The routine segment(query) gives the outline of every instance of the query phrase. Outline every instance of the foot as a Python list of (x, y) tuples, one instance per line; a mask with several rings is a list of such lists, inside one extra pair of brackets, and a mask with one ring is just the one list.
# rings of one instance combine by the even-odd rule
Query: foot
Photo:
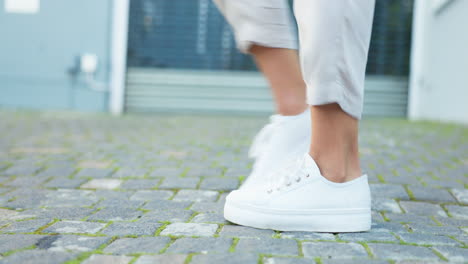
[(311, 125), (310, 110), (308, 109), (301, 114), (294, 116), (290, 116), (274, 115), (270, 117), (271, 122), (260, 131), (255, 138), (249, 152), (249, 156), (256, 159), (251, 173), (239, 189), (246, 190), (260, 189), (265, 187), (265, 182), (269, 181), (270, 176), (269, 172), (274, 171), (282, 167), (287, 160), (297, 157), (306, 152), (310, 145)]
[(343, 232), (357, 232), (370, 230), (371, 222), (371, 202), (369, 186), (366, 175), (345, 183), (339, 183), (331, 182), (321, 175), (319, 168), (309, 154), (305, 154), (279, 172), (277, 176), (278, 180), (272, 183), (267, 190), (239, 190), (231, 192), (227, 197), (224, 209), (224, 217), (231, 222), (241, 225), (258, 228), (285, 231)]

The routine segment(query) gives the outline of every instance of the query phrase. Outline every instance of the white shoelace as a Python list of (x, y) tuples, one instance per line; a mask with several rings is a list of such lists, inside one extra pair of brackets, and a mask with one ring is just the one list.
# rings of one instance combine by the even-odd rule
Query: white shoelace
[(304, 161), (305, 161), (303, 156), (301, 156), (294, 160), (293, 160), (286, 166), (277, 173), (284, 175), (275, 181), (273, 179), (276, 177), (270, 177), (270, 182), (269, 186), (270, 186), (267, 190), (268, 193), (272, 193), (274, 191), (280, 191), (283, 187), (287, 187), (291, 186), (294, 182), (298, 183), (304, 178), (310, 177), (310, 174), (305, 170)]
[(253, 142), (249, 151), (249, 157), (253, 158), (257, 158), (264, 153), (275, 131), (282, 123), (279, 117), (279, 115), (272, 115), (270, 118), (270, 123), (264, 126), (258, 133), (254, 138)]

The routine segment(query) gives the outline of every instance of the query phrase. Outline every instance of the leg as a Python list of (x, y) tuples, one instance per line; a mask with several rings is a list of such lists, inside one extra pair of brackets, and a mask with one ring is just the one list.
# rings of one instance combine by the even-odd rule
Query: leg
[(307, 102), (311, 105), (312, 125), (312, 139), (309, 153), (317, 163), (323, 176), (334, 182), (343, 182), (353, 180), (361, 175), (358, 152), (358, 124), (362, 111), (365, 69), (370, 39), (374, 5), (374, 0), (351, 1), (347, 0), (312, 1), (306, 0), (295, 0), (295, 9), (299, 28), (301, 47), (301, 61), (303, 72), (307, 86)]
[(243, 52), (252, 54), (258, 66), (265, 76), (269, 83), (275, 100), (277, 111), (280, 115), (290, 116), (299, 114), (305, 111), (307, 107), (305, 96), (305, 84), (302, 77), (297, 51), (297, 42), (290, 15), (288, 4), (286, 0), (260, 0), (256, 1), (240, 0), (213, 0), (220, 10), (234, 29), (238, 48)]
[(302, 113), (307, 107), (305, 89), (305, 84), (303, 80), (299, 63), (299, 59), (296, 50), (290, 49), (273, 48), (255, 45), (249, 50), (254, 57), (257, 65), (266, 77), (269, 83), (275, 100), (277, 111), (280, 115), (290, 116)]
[(284, 231), (351, 232), (368, 231), (371, 227), (371, 196), (366, 174), (361, 177), (358, 156), (358, 122), (361, 116), (364, 78), (373, 14), (374, 0), (295, 0), (296, 15), (299, 25), (301, 49), (301, 64), (307, 87), (307, 101), (311, 106), (312, 130), (312, 141), (309, 150), (305, 150), (303, 156), (287, 164), (283, 169), (270, 172), (276, 180), (264, 190), (236, 190), (227, 195), (224, 210), (224, 217), (232, 222), (258, 228), (265, 228)]
[(245, 53), (250, 53), (254, 58), (258, 66), (265, 76), (269, 83), (274, 97), (278, 114), (272, 116), (270, 124), (266, 125), (257, 135), (249, 151), (249, 156), (255, 160), (251, 174), (242, 185), (241, 189), (253, 189), (262, 188), (270, 180), (270, 171), (282, 166), (287, 157), (306, 152), (310, 141), (310, 113), (306, 104), (305, 83), (302, 77), (297, 50), (297, 40), (292, 21), (290, 9), (286, 0), (214, 0), (218, 7), (232, 27), (235, 35), (238, 48)]

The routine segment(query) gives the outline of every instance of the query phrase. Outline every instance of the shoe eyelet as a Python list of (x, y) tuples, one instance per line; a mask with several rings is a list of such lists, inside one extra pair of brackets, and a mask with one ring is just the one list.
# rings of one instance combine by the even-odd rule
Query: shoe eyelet
[(301, 181), (301, 177), (298, 177), (296, 180), (296, 182), (300, 182)]
[(289, 186), (288, 187), (293, 183), (289, 182), (285, 184), (287, 185), (285, 186)]
[(306, 177), (309, 178), (310, 176), (310, 174), (307, 174)]
[(274, 191), (271, 189), (270, 189), (266, 191), (268, 192), (266, 193), (270, 194)]

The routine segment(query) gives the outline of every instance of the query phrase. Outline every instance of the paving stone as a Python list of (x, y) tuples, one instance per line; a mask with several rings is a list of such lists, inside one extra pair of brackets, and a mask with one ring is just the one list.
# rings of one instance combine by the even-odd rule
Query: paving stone
[(151, 210), (173, 210), (177, 209), (178, 210), (182, 210), (189, 207), (193, 203), (189, 201), (182, 201), (162, 200), (154, 200), (146, 203), (143, 207), (144, 209)]
[(139, 257), (135, 263), (136, 264), (152, 264), (156, 263), (161, 264), (184, 264), (187, 257), (186, 255), (178, 254), (164, 254), (160, 255), (155, 255), (151, 256), (147, 255)]
[(293, 231), (290, 231), (286, 232), (282, 232), (281, 235), (282, 238), (286, 238), (304, 240), (329, 240), (333, 241), (336, 240), (334, 235), (330, 233), (323, 233), (307, 232)]
[(373, 222), (371, 228), (372, 231), (375, 232), (386, 232), (403, 233), (407, 233), (409, 232), (406, 226), (405, 225), (393, 222)]
[(95, 250), (110, 240), (110, 237), (93, 237), (70, 235), (58, 235), (54, 236), (47, 236), (40, 239), (36, 244), (38, 249), (45, 249), (51, 251), (56, 251), (65, 252), (72, 251), (83, 252)]
[(206, 202), (212, 202), (216, 201), (217, 197), (218, 197), (219, 193), (215, 191), (194, 190), (180, 190), (176, 195), (173, 200), (176, 201), (185, 201)]
[(413, 214), (419, 215), (434, 216), (443, 216), (443, 217), (447, 216), (445, 212), (439, 205), (422, 202), (405, 201), (401, 201), (400, 204), (406, 212)]
[(133, 258), (134, 257), (125, 256), (121, 256), (101, 255), (94, 254), (89, 257), (89, 258), (85, 260), (82, 264), (128, 264)]
[(163, 180), (163, 182), (157, 187), (160, 189), (194, 189), (197, 187), (198, 183), (200, 180), (200, 178), (190, 177), (168, 177)]
[[(357, 258), (359, 259), (322, 259), (321, 262), (323, 264), (389, 264), (390, 262), (385, 260), (365, 259), (361, 259)], [(420, 264), (426, 264), (426, 262), (422, 263)]]
[(189, 208), (193, 210), (193, 211), (200, 212), (220, 213), (222, 213), (224, 209), (224, 205), (223, 203), (207, 202), (196, 202)]
[(460, 203), (468, 204), (468, 189), (452, 189), (452, 193)]
[(111, 176), (113, 172), (113, 169), (99, 168), (82, 168), (75, 176), (75, 177), (98, 178), (103, 178)]
[(410, 223), (406, 225), (408, 226), (408, 227), (412, 232), (419, 233), (425, 233), (437, 235), (457, 235), (461, 233), (461, 229), (456, 227), (450, 226), (442, 226), (428, 225), (416, 223)]
[(0, 231), (4, 232), (13, 233), (24, 233), (33, 232), (37, 230), (39, 228), (51, 222), (51, 219), (35, 219), (33, 220), (28, 220), (12, 222), (11, 224), (4, 228), (0, 229)]
[(296, 241), (292, 239), (284, 239), (262, 238), (241, 238), (236, 246), (235, 251), (239, 253), (248, 252), (260, 253), (267, 254), (271, 254), (289, 256), (298, 256), (298, 246)]
[(119, 187), (121, 185), (122, 181), (118, 179), (93, 179), (88, 182), (82, 185), (81, 188), (90, 189), (115, 189)]
[[(159, 167), (161, 168), (156, 168), (150, 173), (150, 177), (167, 177), (167, 179), (175, 178), (181, 176), (184, 170), (185, 169), (180, 168), (168, 167)], [(189, 187), (179, 187), (182, 188), (191, 188)], [(173, 181), (174, 184), (177, 184), (176, 181)]]
[(399, 236), (404, 242), (408, 243), (412, 243), (422, 245), (443, 245), (460, 246), (460, 243), (448, 237), (440, 235), (423, 234), (419, 233), (410, 233), (406, 234), (399, 234)]
[[(389, 220), (393, 222), (406, 223), (420, 223), (425, 224), (432, 225), (436, 222), (433, 221), (431, 216), (422, 216), (411, 214), (398, 214), (386, 213), (385, 215)], [(445, 218), (447, 217), (442, 217)]]
[(16, 234), (8, 235), (4, 234), (0, 234), (0, 254), (2, 254), (11, 251), (29, 247), (34, 245), (42, 238), (46, 236), (40, 235), (30, 235)]
[(168, 237), (140, 237), (138, 238), (121, 238), (114, 241), (103, 250), (105, 253), (120, 254), (132, 254), (143, 253), (141, 254), (148, 253), (157, 254), (172, 240)]
[(25, 164), (19, 163), (17, 163), (12, 166), (3, 171), (2, 171), (0, 175), (21, 175), (23, 176), (28, 175), (32, 175), (34, 174), (41, 169), (41, 167), (34, 164), (30, 164), (26, 163)]
[(54, 177), (60, 177), (60, 179), (65, 179), (73, 174), (75, 170), (76, 169), (70, 166), (54, 166), (52, 167), (46, 168), (46, 169), (38, 173), (37, 177), (45, 178)]
[(444, 264), (447, 262), (443, 261), (436, 261), (418, 260), (403, 260), (399, 261), (396, 261), (395, 264)]
[(406, 191), (402, 185), (386, 184), (370, 184), (371, 193), (373, 199), (378, 198), (383, 198), (398, 199), (409, 200), (409, 197)]
[(19, 216), (26, 218), (31, 218), (35, 217), (40, 218), (70, 220), (78, 220), (83, 218), (91, 214), (95, 210), (88, 208), (83, 208), (77, 207), (79, 208), (67, 207), (55, 207), (53, 208), (39, 208), (26, 210), (21, 212)]
[(5, 264), (15, 264), (19, 263), (26, 264), (40, 264), (61, 263), (73, 259), (76, 255), (72, 253), (62, 252), (53, 252), (42, 250), (26, 250), (28, 251), (19, 252), (15, 254), (9, 256), (1, 260), (0, 259), (0, 263)]
[(18, 211), (8, 209), (0, 208), (0, 220), (15, 219), (19, 213), (20, 212), (16, 212)]
[(447, 217), (434, 217), (435, 220), (437, 220), (437, 222), (443, 224), (441, 225), (454, 226), (459, 227), (468, 226), (468, 219), (453, 218)]
[(44, 230), (42, 231), (45, 233), (86, 233), (95, 234), (105, 226), (105, 224), (101, 223), (90, 222), (76, 221), (60, 221), (56, 223), (55, 223)]
[(115, 178), (134, 177), (143, 177), (149, 173), (149, 169), (145, 168), (139, 168), (123, 167), (125, 168), (121, 168), (115, 172), (115, 173), (111, 176)]
[[(453, 180), (451, 179), (435, 180), (430, 178), (424, 178), (423, 180), (427, 186), (437, 188), (464, 188), (464, 186), (462, 183), (458, 182), (454, 179)], [(441, 175), (443, 179), (445, 176), (445, 175)]]
[(214, 254), (204, 254), (194, 255), (192, 259), (191, 264), (209, 264), (214, 263), (233, 264), (237, 264), (258, 263), (259, 258), (257, 254), (249, 253), (241, 253), (243, 254), (235, 253), (218, 253)]
[(46, 199), (40, 203), (41, 206), (50, 207), (77, 207), (90, 206), (98, 201), (98, 199), (95, 194), (95, 193), (89, 190), (60, 189), (59, 190), (51, 192), (46, 195)]
[(468, 229), (465, 228), (465, 229), (464, 233), (457, 235), (452, 236), (456, 239), (454, 240), (456, 240), (463, 244), (464, 246), (468, 246)]
[(268, 264), (310, 264), (312, 260), (308, 259), (295, 257), (264, 257), (263, 259), (263, 263)]
[(454, 218), (467, 219), (468, 219), (468, 206), (447, 205), (446, 205), (445, 207)]
[(447, 246), (437, 246), (433, 249), (440, 253), (447, 259), (451, 262), (465, 263), (468, 259), (468, 250), (467, 248), (463, 248)]
[(60, 178), (55, 178), (53, 179), (45, 184), (44, 183), (44, 187), (53, 188), (77, 188), (87, 181), (86, 180), (77, 178), (78, 179)]
[(214, 235), (219, 225), (214, 224), (192, 223), (174, 223), (167, 226), (161, 233), (161, 235), (185, 236), (210, 236)]
[(355, 243), (344, 243), (322, 242), (303, 242), (302, 245), (304, 257), (309, 258), (314, 258), (318, 257), (330, 259), (338, 259), (361, 258), (367, 258), (368, 255), (365, 249), (362, 245)]
[(218, 234), (222, 237), (227, 237), (248, 238), (248, 237), (255, 238), (270, 238), (276, 233), (272, 230), (258, 229), (254, 228), (236, 225), (226, 225), (220, 230), (222, 231)]
[(229, 222), (224, 218), (223, 214), (217, 213), (201, 213), (197, 215), (191, 220), (191, 222), (198, 223), (213, 223), (226, 224)]
[(139, 208), (144, 205), (144, 201), (132, 200), (130, 200), (126, 198), (110, 198), (101, 201), (95, 205), (97, 208), (106, 207), (114, 207), (127, 208), (131, 208), (136, 209), (134, 208)]
[(409, 260), (413, 259), (422, 260), (439, 260), (439, 257), (436, 255), (428, 248), (423, 247), (406, 245), (390, 244), (381, 244), (367, 243), (372, 253), (378, 258), (390, 259), (395, 260)]
[(226, 201), (226, 197), (228, 196), (230, 192), (225, 192), (227, 193), (221, 193), (217, 201), (217, 203), (220, 203), (224, 205)]
[(371, 204), (372, 210), (389, 212), (394, 213), (402, 213), (402, 212), (399, 205), (398, 204), (395, 200), (386, 198), (376, 198), (372, 199), (372, 206)]
[(160, 190), (137, 190), (130, 198), (130, 200), (144, 201), (159, 200), (170, 199), (168, 198), (172, 197), (173, 193), (172, 191)]
[(227, 253), (232, 243), (232, 239), (228, 238), (220, 238), (209, 237), (205, 238), (180, 238), (175, 241), (165, 252), (172, 253), (183, 253), (187, 254), (192, 253), (204, 253), (202, 254), (211, 253)]
[(24, 176), (19, 176), (14, 179), (14, 180), (9, 182), (5, 184), (6, 186), (23, 187), (31, 187), (40, 185), (47, 179), (33, 176), (26, 177)]
[(417, 186), (412, 186), (408, 187), (411, 191), (413, 195), (416, 200), (425, 201), (446, 202), (456, 202), (455, 198), (446, 190), (427, 187)]
[(54, 193), (55, 191), (39, 189), (26, 187), (17, 187), (19, 188), (10, 189), (10, 191), (4, 195), (3, 196), (8, 198), (9, 199), (15, 198), (18, 199), (26, 197), (29, 198), (42, 199), (48, 195)]
[(142, 216), (143, 212), (139, 210), (129, 208), (117, 207), (107, 207), (102, 209), (94, 214), (88, 217), (88, 220), (114, 221), (127, 221), (134, 220)]
[(190, 210), (183, 210), (173, 209), (171, 210), (158, 210), (149, 212), (145, 214), (142, 218), (142, 219), (149, 220), (157, 222), (173, 222), (171, 223), (178, 222), (185, 222), (189, 220), (193, 214), (194, 212)]
[(98, 156), (90, 155), (89, 156), (89, 157), (93, 157), (88, 160), (82, 160), (82, 161), (78, 163), (77, 167), (82, 168), (87, 168), (104, 169), (109, 167), (112, 163), (113, 162), (109, 160), (105, 160), (105, 158), (102, 158), (102, 155), (96, 155)]
[(237, 179), (227, 178), (206, 178), (201, 182), (200, 187), (200, 189), (215, 190), (232, 190), (237, 189), (239, 185), (239, 181)]
[(38, 197), (29, 196), (25, 196), (23, 197), (18, 197), (11, 201), (6, 202), (3, 206), (8, 208), (17, 209), (21, 209), (36, 208), (40, 206), (44, 202), (45, 198), (40, 196)]
[(345, 233), (339, 234), (339, 238), (342, 240), (346, 241), (361, 242), (380, 241), (387, 242), (398, 242), (397, 238), (391, 234), (387, 232), (383, 232), (375, 231), (372, 230), (368, 232), (349, 233)]
[(158, 179), (132, 179), (125, 181), (121, 186), (122, 189), (134, 189), (138, 190), (139, 189), (150, 189), (154, 188), (159, 184), (160, 180)]
[(224, 172), (224, 176), (227, 177), (233, 177), (238, 178), (241, 176), (248, 176), (250, 173), (250, 169), (248, 168), (240, 168), (230, 167)]
[(140, 220), (135, 222), (115, 222), (110, 225), (100, 232), (110, 236), (116, 236), (137, 235), (154, 235), (158, 228), (163, 225), (154, 221), (146, 221)]
[(217, 177), (222, 176), (223, 172), (222, 168), (211, 168), (203, 166), (204, 167), (194, 168), (189, 168), (185, 175), (185, 176), (190, 177)]
[(422, 184), (420, 180), (418, 180), (417, 176), (413, 175), (415, 174), (409, 174), (411, 175), (392, 176), (388, 175), (384, 175), (385, 182), (392, 184), (404, 184), (420, 186)]
[(100, 199), (104, 199), (107, 200), (118, 199), (118, 200), (127, 199), (127, 201), (130, 197), (134, 192), (135, 191), (121, 190), (116, 190), (100, 189), (99, 189), (91, 191)]

